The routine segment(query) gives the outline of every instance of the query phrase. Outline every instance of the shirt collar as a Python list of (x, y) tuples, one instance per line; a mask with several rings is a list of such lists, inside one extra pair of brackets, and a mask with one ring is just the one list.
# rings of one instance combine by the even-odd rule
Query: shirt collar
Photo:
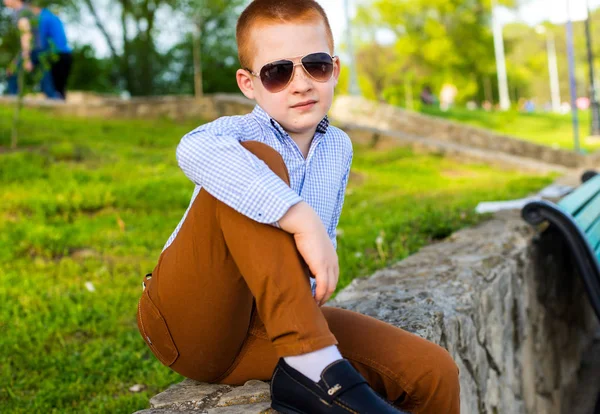
[[(283, 136), (288, 135), (285, 131), (277, 121), (271, 117), (258, 105), (256, 105), (251, 114), (260, 122), (271, 125)], [(326, 134), (329, 126), (329, 119), (327, 115), (319, 122), (316, 129), (316, 133)]]
[(330, 123), (327, 114), (320, 122), (317, 127), (316, 132), (324, 134), (327, 132)]

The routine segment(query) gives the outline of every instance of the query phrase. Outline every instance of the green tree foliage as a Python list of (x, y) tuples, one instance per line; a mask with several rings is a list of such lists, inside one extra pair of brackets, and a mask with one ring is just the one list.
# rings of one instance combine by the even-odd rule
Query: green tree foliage
[[(87, 12), (93, 16), (96, 26), (102, 34), (108, 46), (121, 81), (121, 87), (127, 90), (133, 95), (153, 95), (161, 72), (161, 60), (156, 45), (156, 37), (160, 30), (156, 26), (158, 9), (173, 12), (179, 3), (175, 0), (109, 0), (110, 7), (119, 10), (120, 39), (113, 38), (107, 29), (110, 22), (102, 21), (98, 13), (100, 7), (99, 2), (92, 0), (85, 0), (78, 2), (71, 0), (69, 6), (78, 13)], [(119, 50), (116, 46), (120, 40), (122, 46)]]
[[(204, 82), (206, 92), (231, 90), (236, 80), (231, 76), (232, 58), (237, 59), (235, 40), (235, 24), (240, 6), (246, 2), (242, 0), (227, 1), (223, 0), (206, 1), (198, 0), (59, 0), (73, 20), (85, 14), (93, 17), (96, 27), (110, 50), (110, 60), (92, 60), (88, 49), (81, 49), (81, 54), (74, 57), (75, 67), (83, 55), (85, 65), (95, 67), (104, 80), (85, 86), (81, 89), (97, 90), (102, 84), (110, 84), (109, 90), (126, 90), (134, 96), (174, 93), (193, 93), (193, 34), (200, 28)], [(181, 40), (169, 50), (159, 50), (156, 41), (161, 32), (157, 24), (159, 11), (174, 18), (185, 17), (181, 19), (185, 24), (181, 31)], [(100, 10), (108, 4), (120, 16), (118, 21), (102, 21)], [(82, 84), (74, 79), (71, 86), (77, 88)], [(117, 32), (108, 28), (118, 26)], [(83, 70), (79, 79), (83, 81)]]
[(200, 64), (202, 87), (204, 93), (224, 92), (238, 92), (235, 80), (235, 73), (239, 66), (237, 55), (237, 46), (235, 36), (235, 29), (238, 16), (247, 0), (185, 0), (180, 3), (180, 10), (188, 17), (193, 29), (176, 45), (167, 54), (168, 70), (165, 77), (164, 89), (176, 92), (194, 93), (194, 49), (198, 54), (197, 58)]
[[(543, 24), (547, 32), (539, 35), (534, 28), (521, 24), (511, 24), (504, 27), (504, 38), (508, 45), (507, 64), (509, 71), (509, 82), (513, 98), (537, 98), (538, 103), (542, 104), (550, 101), (549, 75), (547, 49), (547, 36), (553, 36), (556, 50), (560, 89), (562, 101), (569, 101), (569, 84), (566, 36), (565, 25), (555, 25), (547, 22)], [(577, 92), (577, 96), (588, 96), (589, 90), (589, 80), (584, 21), (573, 22)], [(600, 74), (600, 9), (592, 12), (592, 38), (595, 58), (594, 63), (597, 82)]]
[[(235, 71), (239, 67), (235, 37), (235, 23), (246, 0), (178, 0), (105, 0), (58, 0), (46, 3), (42, 0), (34, 3), (43, 6), (50, 4), (51, 9), (62, 17), (66, 25), (78, 20), (84, 15), (91, 16), (110, 53), (108, 58), (98, 58), (90, 45), (74, 44), (74, 63), (68, 86), (72, 90), (84, 90), (109, 93), (128, 90), (133, 96), (182, 93), (194, 94), (194, 47), (201, 53), (203, 89), (206, 93), (221, 92), (236, 92)], [(18, 35), (7, 10), (0, 9), (0, 67), (6, 68), (11, 59), (18, 54), (19, 47)], [(180, 33), (180, 40), (167, 50), (159, 50), (156, 41), (162, 30), (156, 25), (158, 9), (165, 15), (180, 19), (184, 24)], [(119, 21), (102, 21), (100, 9), (108, 3), (119, 16)], [(5, 81), (4, 70), (0, 70), (0, 81)], [(200, 48), (193, 40), (199, 34)]]
[(6, 81), (5, 70), (18, 53), (19, 47), (18, 32), (11, 18), (11, 15), (7, 9), (0, 3), (0, 81), (4, 82)]
[[(356, 22), (357, 29), (367, 33), (367, 40), (359, 50), (359, 72), (367, 77), (377, 95), (398, 103), (403, 100), (408, 86), (416, 91), (426, 84), (431, 85), (436, 92), (444, 82), (450, 82), (458, 86), (458, 99), (476, 98), (483, 99), (482, 93), (485, 80), (495, 74), (493, 41), (491, 29), (491, 0), (372, 0), (359, 7)], [(396, 40), (392, 46), (378, 46), (378, 53), (373, 46), (376, 31), (383, 28), (394, 34)], [(380, 53), (384, 53), (388, 65), (374, 64), (374, 58), (382, 60)], [(500, 3), (512, 7), (513, 1), (507, 0)], [(411, 80), (409, 85), (405, 81), (407, 76)]]
[(73, 90), (86, 91), (90, 91), (102, 93), (115, 93), (119, 91), (116, 85), (119, 83), (118, 74), (113, 69), (113, 61), (109, 58), (98, 58), (93, 47), (89, 45), (80, 45), (76, 44), (73, 48), (73, 58), (74, 64), (71, 71), (68, 82), (68, 89)]
[[(235, 43), (231, 44), (217, 42), (208, 48), (206, 43), (212, 41), (208, 37), (202, 37), (202, 81), (204, 93), (229, 92), (234, 93), (239, 91), (235, 78), (236, 71), (239, 67)], [(167, 52), (165, 72), (159, 88), (159, 92), (171, 94), (194, 94), (193, 34), (189, 33), (184, 40), (176, 45)]]
[[(497, 81), (491, 20), (491, 0), (363, 0), (354, 23), (358, 35), (357, 61), (360, 84), (364, 95), (372, 99), (384, 99), (392, 104), (405, 105), (410, 95), (416, 100), (423, 85), (430, 85), (435, 93), (439, 93), (442, 83), (449, 82), (455, 84), (459, 90), (458, 102), (491, 100), (497, 102), (498, 98)], [(545, 22), (546, 34), (540, 34), (532, 27), (519, 23), (504, 25), (503, 30), (510, 98), (514, 104), (523, 99), (535, 98), (539, 105), (550, 102), (550, 95), (547, 44), (548, 36), (552, 36), (555, 42), (562, 102), (569, 100), (569, 83), (565, 24), (557, 25)], [(589, 96), (589, 81), (584, 22), (573, 22), (575, 46), (577, 96)], [(600, 9), (592, 12), (592, 36), (595, 57), (596, 79), (600, 85)], [(377, 42), (375, 34), (383, 28), (393, 35), (394, 41), (390, 44), (382, 45)], [(513, 1), (505, 1), (504, 6), (514, 6)]]

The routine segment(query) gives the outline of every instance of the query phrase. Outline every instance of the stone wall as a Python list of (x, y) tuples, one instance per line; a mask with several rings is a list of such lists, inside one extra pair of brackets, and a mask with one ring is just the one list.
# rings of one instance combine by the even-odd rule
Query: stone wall
[[(409, 145), (418, 150), (442, 153), (464, 159), (524, 170), (544, 172), (551, 171), (563, 171), (569, 168), (586, 168), (600, 165), (600, 152), (588, 156), (569, 151), (536, 144), (502, 135), (486, 130), (421, 114), (357, 97), (341, 96), (334, 101), (330, 114), (335, 123), (352, 134), (353, 141), (356, 135), (369, 135), (379, 140), (378, 146), (402, 146)], [(46, 101), (37, 96), (27, 97), (26, 105), (66, 114), (87, 117), (132, 118), (148, 118), (165, 117), (173, 119), (194, 119), (209, 121), (222, 116), (245, 114), (252, 110), (255, 103), (238, 94), (224, 94), (208, 95), (198, 99), (191, 96), (167, 96), (124, 99), (117, 97), (91, 93), (71, 92), (66, 103)], [(0, 105), (14, 102), (12, 98), (0, 97)]]
[(427, 138), (454, 143), (470, 148), (478, 148), (498, 153), (510, 154), (528, 158), (551, 164), (557, 164), (572, 168), (583, 166), (598, 160), (588, 160), (584, 155), (569, 151), (549, 147), (495, 133), (491, 131), (406, 110), (390, 105), (351, 96), (340, 96), (335, 101), (330, 111), (330, 115), (336, 122), (364, 127), (370, 127), (386, 131), (400, 132), (410, 137)]
[(86, 117), (133, 118), (145, 118), (166, 117), (172, 119), (187, 119), (194, 118), (202, 120), (212, 120), (222, 116), (228, 116), (248, 113), (255, 106), (252, 102), (241, 96), (233, 95), (222, 95), (218, 94), (199, 98), (180, 96), (168, 96), (124, 99), (112, 98), (106, 98), (101, 100), (81, 103), (73, 101), (57, 106), (56, 110), (66, 113)]
[[(197, 119), (205, 121), (209, 121), (219, 117), (243, 114), (250, 112), (254, 106), (253, 102), (240, 95), (226, 94), (211, 95), (200, 98), (195, 98), (191, 96), (171, 96), (145, 97), (122, 99), (118, 97), (87, 93), (74, 92), (70, 94), (67, 102), (53, 102), (33, 97), (26, 99), (26, 105), (59, 113), (84, 117), (119, 118), (142, 118), (146, 119), (164, 117), (172, 119)], [(11, 98), (0, 97), (0, 104), (9, 104), (15, 101)]]
[[(466, 414), (582, 414), (573, 408), (572, 397), (577, 386), (577, 375), (584, 350), (591, 344), (597, 323), (578, 280), (552, 256), (542, 255), (538, 246), (531, 243), (534, 233), (516, 212), (499, 214), (493, 219), (473, 228), (459, 231), (446, 240), (430, 246), (389, 268), (379, 271), (369, 278), (356, 280), (339, 294), (329, 305), (351, 309), (374, 317), (424, 337), (448, 349), (460, 368), (461, 396), (461, 413)], [(187, 406), (205, 409), (211, 414), (240, 413), (261, 413), (268, 405), (268, 387), (253, 382), (234, 390), (227, 386), (207, 385), (187, 380), (151, 400), (153, 408), (145, 412), (159, 414), (169, 409), (185, 410)], [(245, 398), (234, 404), (228, 396), (234, 391)], [(545, 256), (544, 267), (536, 260)]]
[(544, 174), (554, 172), (565, 173), (569, 172), (569, 168), (565, 166), (541, 161), (523, 156), (488, 150), (484, 148), (470, 147), (452, 142), (414, 136), (398, 131), (387, 130), (355, 124), (348, 124), (336, 122), (338, 126), (348, 133), (354, 144), (358, 144), (381, 150), (401, 146), (409, 146), (416, 152), (432, 153), (457, 158), (464, 162), (482, 163), (502, 168), (507, 168), (531, 173), (531, 172)]
[(368, 279), (356, 280), (336, 297), (335, 305), (367, 314), (418, 334), (447, 348), (460, 368), (462, 413), (536, 413), (574, 413), (570, 397), (577, 385), (577, 374), (582, 358), (582, 353), (591, 343), (597, 324), (578, 279), (558, 265), (557, 257), (544, 261), (550, 266), (541, 266), (537, 259), (543, 257), (539, 248), (531, 244), (533, 232), (516, 213), (505, 213), (479, 226), (458, 232), (444, 242), (430, 246), (392, 267), (378, 272)]

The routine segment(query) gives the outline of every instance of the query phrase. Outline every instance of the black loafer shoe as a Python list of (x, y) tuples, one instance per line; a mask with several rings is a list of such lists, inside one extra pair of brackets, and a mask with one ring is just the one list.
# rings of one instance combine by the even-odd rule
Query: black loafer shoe
[(272, 377), (271, 388), (272, 408), (283, 414), (391, 414), (404, 413), (387, 402), (371, 389), (367, 382), (354, 368), (347, 360), (336, 361), (323, 370), (320, 381), (316, 383), (288, 365), (284, 360), (280, 359)]

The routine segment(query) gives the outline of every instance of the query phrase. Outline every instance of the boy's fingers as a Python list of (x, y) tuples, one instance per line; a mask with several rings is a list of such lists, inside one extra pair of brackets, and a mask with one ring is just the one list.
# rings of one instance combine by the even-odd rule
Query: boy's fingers
[(316, 300), (319, 305), (320, 306), (326, 293), (327, 285), (322, 279), (322, 278), (317, 276), (317, 286), (316, 290), (315, 297)]
[(325, 293), (323, 298), (321, 302), (321, 304), (325, 304), (329, 299), (333, 293), (332, 289), (333, 275), (332, 269), (328, 269), (327, 276), (328, 276), (325, 283)]
[(327, 297), (325, 301), (329, 300), (335, 290), (336, 285), (335, 270), (336, 269), (331, 269), (331, 271), (328, 280), (328, 284)]

